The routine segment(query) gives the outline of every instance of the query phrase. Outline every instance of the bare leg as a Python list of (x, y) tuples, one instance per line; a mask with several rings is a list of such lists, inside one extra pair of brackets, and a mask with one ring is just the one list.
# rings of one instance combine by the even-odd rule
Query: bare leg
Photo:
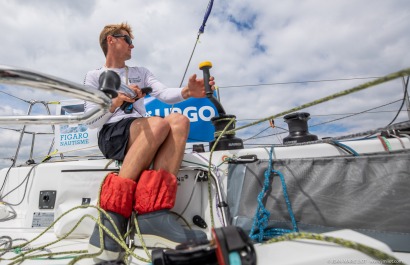
[(153, 169), (163, 169), (171, 173), (176, 176), (178, 173), (184, 153), (185, 149), (186, 141), (188, 136), (189, 130), (189, 119), (181, 114), (174, 113), (164, 118), (168, 123), (170, 127), (170, 130), (165, 140), (158, 151), (154, 161)]
[(130, 136), (127, 153), (123, 162), (119, 175), (125, 178), (129, 178), (137, 181), (142, 171), (148, 168), (154, 159), (154, 169), (163, 169), (175, 175), (177, 175), (184, 153), (186, 141), (189, 130), (189, 119), (180, 114), (174, 113), (164, 118), (154, 117), (134, 120), (130, 128)]
[[(173, 208), (175, 204), (177, 188), (177, 181), (176, 176), (180, 167), (184, 152), (189, 129), (189, 119), (180, 114), (171, 114), (162, 120), (161, 126), (167, 128), (164, 134), (158, 134), (164, 137), (156, 140), (155, 144), (159, 144), (159, 148), (155, 145), (148, 146), (144, 145), (144, 149), (151, 149), (149, 153), (150, 157), (146, 154), (147, 161), (151, 162), (151, 156), (155, 156), (153, 159), (153, 170), (146, 170), (141, 173), (136, 186), (133, 209), (137, 214), (139, 228), (143, 237), (149, 235), (150, 239), (144, 243), (150, 247), (163, 247), (174, 248), (181, 243), (189, 241), (196, 242), (204, 242), (207, 238), (206, 234), (202, 231), (192, 230), (185, 229), (176, 219), (169, 209)], [(140, 153), (139, 139), (131, 146), (130, 153), (135, 145)], [(140, 237), (134, 237), (134, 244), (141, 247)], [(156, 131), (153, 126), (151, 132)]]
[(119, 175), (125, 178), (129, 178), (137, 181), (142, 171), (148, 168), (160, 147), (167, 137), (170, 131), (170, 127), (167, 121), (159, 117), (152, 117), (148, 118), (138, 119), (132, 122), (130, 129), (130, 137), (127, 149), (128, 149), (121, 168)]

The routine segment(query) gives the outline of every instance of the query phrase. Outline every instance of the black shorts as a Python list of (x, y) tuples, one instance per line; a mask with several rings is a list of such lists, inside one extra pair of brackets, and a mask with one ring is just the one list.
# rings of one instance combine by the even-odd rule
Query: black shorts
[(125, 156), (126, 151), (129, 138), (130, 127), (133, 121), (139, 118), (133, 117), (129, 118), (126, 118), (114, 123), (109, 123), (104, 125), (100, 131), (98, 135), (98, 142), (99, 148), (105, 157), (109, 159), (123, 160)]

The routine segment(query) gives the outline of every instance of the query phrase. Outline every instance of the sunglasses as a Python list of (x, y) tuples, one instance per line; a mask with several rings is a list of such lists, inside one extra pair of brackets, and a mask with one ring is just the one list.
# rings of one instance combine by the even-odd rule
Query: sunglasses
[(128, 45), (132, 45), (132, 40), (130, 36), (128, 35), (119, 34), (115, 34), (111, 36), (117, 38), (121, 38), (123, 37), (125, 41)]

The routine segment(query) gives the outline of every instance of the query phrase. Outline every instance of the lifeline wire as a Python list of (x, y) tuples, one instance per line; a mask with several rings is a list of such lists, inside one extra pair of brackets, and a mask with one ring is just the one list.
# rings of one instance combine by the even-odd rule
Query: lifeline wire
[(328, 79), (316, 80), (296, 81), (280, 82), (261, 84), (254, 84), (238, 85), (224, 86), (220, 86), (220, 88), (229, 88), (248, 87), (269, 86), (280, 85), (296, 84), (315, 83), (327, 82), (344, 81), (356, 80), (367, 79), (375, 79), (380, 77), (357, 77), (355, 78), (346, 78)]

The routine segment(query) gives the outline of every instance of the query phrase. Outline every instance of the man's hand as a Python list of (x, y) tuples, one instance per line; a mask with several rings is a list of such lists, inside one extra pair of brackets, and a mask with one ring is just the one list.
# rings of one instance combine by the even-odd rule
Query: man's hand
[(133, 99), (127, 96), (123, 93), (119, 92), (117, 97), (112, 99), (112, 102), (110, 110), (111, 113), (114, 113), (117, 108), (121, 106), (124, 102), (131, 102), (131, 103), (135, 102), (135, 99)]
[(111, 113), (114, 113), (117, 108), (121, 106), (124, 102), (127, 102), (134, 103), (137, 99), (142, 98), (146, 96), (146, 94), (141, 92), (141, 89), (136, 85), (134, 84), (127, 86), (134, 91), (137, 95), (134, 99), (127, 96), (123, 93), (119, 92), (117, 97), (113, 99), (112, 100), (112, 104), (110, 110)]
[(143, 94), (140, 88), (138, 88), (140, 87), (134, 84), (130, 84), (128, 87), (132, 89), (137, 95), (136, 99), (142, 98), (146, 96), (146, 95), (144, 92)]
[[(205, 88), (203, 79), (197, 79), (196, 73), (189, 78), (188, 84), (187, 86), (183, 88), (182, 93), (183, 98), (186, 99), (191, 97), (198, 98), (202, 98), (206, 96)], [(209, 86), (210, 84), (212, 90), (215, 90), (215, 85), (214, 78), (212, 75), (209, 80)]]

